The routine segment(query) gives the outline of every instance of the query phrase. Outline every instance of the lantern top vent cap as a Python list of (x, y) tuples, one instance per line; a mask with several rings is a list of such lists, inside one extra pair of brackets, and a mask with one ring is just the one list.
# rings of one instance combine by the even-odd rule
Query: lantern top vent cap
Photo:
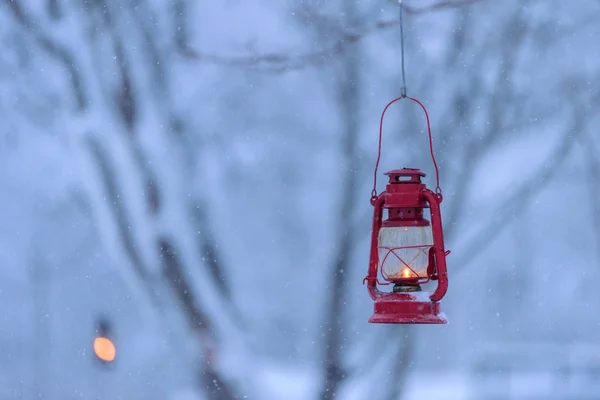
[(419, 169), (413, 168), (402, 168), (404, 169), (393, 170), (386, 172), (385, 175), (389, 176), (389, 183), (410, 183), (421, 182), (421, 177), (425, 177), (427, 175)]

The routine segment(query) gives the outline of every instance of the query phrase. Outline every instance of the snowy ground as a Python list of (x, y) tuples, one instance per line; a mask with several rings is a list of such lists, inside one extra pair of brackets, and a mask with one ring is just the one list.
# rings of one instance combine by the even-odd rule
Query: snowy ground
[[(264, 399), (304, 400), (314, 398), (318, 388), (317, 384), (318, 372), (312, 368), (283, 368), (278, 365), (263, 365), (259, 374), (259, 387), (264, 388)], [(470, 398), (468, 374), (464, 373), (442, 374), (430, 373), (412, 374), (403, 400), (444, 399), (463, 399)], [(345, 391), (346, 399), (351, 400), (361, 400), (368, 397), (367, 389), (358, 383), (354, 389)]]
[[(555, 371), (507, 374), (477, 375), (467, 371), (450, 372), (427, 371), (412, 373), (407, 382), (407, 387), (402, 400), (447, 399), (560, 399), (600, 399), (600, 379), (591, 379), (583, 374), (573, 375), (567, 379)], [(317, 371), (313, 368), (284, 367), (274, 364), (263, 364), (258, 374), (259, 386), (264, 390), (262, 398), (266, 400), (274, 399), (301, 400), (314, 398), (317, 390)], [(364, 388), (357, 385), (351, 390), (345, 391), (346, 400), (361, 400), (369, 397)]]

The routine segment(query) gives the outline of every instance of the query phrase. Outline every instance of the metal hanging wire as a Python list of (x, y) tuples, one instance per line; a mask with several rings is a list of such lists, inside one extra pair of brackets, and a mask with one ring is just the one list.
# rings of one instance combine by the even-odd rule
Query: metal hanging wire
[(404, 49), (404, 41), (403, 18), (403, 0), (399, 0), (399, 18), (400, 30), (401, 52), (401, 68), (402, 78), (401, 97), (403, 98), (407, 97), (406, 90), (405, 62)]

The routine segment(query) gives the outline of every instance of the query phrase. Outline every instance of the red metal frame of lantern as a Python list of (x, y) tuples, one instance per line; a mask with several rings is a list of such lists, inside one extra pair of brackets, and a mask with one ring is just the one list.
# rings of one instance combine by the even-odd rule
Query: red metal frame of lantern
[[(446, 256), (451, 252), (445, 250), (440, 206), (443, 198), (439, 183), (439, 173), (434, 155), (429, 116), (423, 104), (414, 98), (403, 96), (393, 100), (385, 107), (380, 120), (379, 150), (374, 175), (374, 186), (371, 200), (374, 210), (368, 275), (364, 278), (368, 285), (368, 291), (374, 302), (374, 313), (368, 321), (372, 323), (415, 324), (444, 324), (448, 321), (440, 308), (440, 301), (446, 293), (448, 286), (448, 279), (446, 265)], [(390, 106), (403, 98), (407, 98), (419, 104), (424, 111), (427, 123), (431, 156), (435, 167), (437, 184), (435, 192), (427, 188), (420, 180), (426, 175), (418, 169), (407, 168), (387, 172), (389, 179), (385, 192), (378, 195), (376, 191), (377, 172), (381, 155), (383, 124), (385, 113)], [(437, 288), (432, 292), (421, 292), (421, 285), (430, 281), (437, 281)], [(395, 288), (389, 293), (380, 291), (376, 285), (389, 285), (393, 283)], [(422, 216), (424, 208), (430, 208), (431, 223)], [(392, 265), (392, 274), (385, 270), (386, 263)], [(388, 210), (388, 219), (383, 220), (383, 209)], [(378, 270), (387, 283), (378, 281)]]

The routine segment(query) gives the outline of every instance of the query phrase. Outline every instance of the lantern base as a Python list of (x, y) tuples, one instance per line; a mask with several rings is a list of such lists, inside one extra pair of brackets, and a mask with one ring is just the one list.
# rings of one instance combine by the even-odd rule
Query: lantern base
[(410, 293), (384, 293), (374, 301), (374, 313), (368, 321), (370, 323), (405, 324), (447, 324), (448, 322), (445, 316), (441, 311), (439, 302), (433, 302), (428, 298), (431, 293), (425, 292), (414, 292)]

